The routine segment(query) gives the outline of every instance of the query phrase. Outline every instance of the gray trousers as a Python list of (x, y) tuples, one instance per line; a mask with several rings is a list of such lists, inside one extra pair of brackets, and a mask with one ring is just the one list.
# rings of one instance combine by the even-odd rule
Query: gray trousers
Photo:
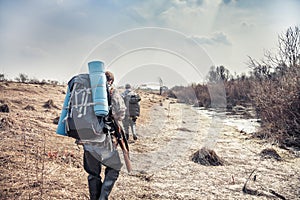
[(131, 128), (131, 132), (132, 132), (134, 138), (138, 137), (137, 136), (136, 131), (136, 122), (137, 118), (135, 117), (131, 117), (127, 115), (126, 115), (124, 119), (123, 118), (123, 123), (124, 131), (128, 140), (129, 136), (129, 127)]
[[(108, 166), (106, 166), (105, 173), (105, 177), (103, 183), (101, 180), (101, 169), (102, 165), (100, 161), (93, 156), (89, 151), (84, 150), (84, 167), (85, 171), (89, 174), (88, 177), (88, 181), (90, 197), (90, 200), (107, 200), (110, 193), (119, 175), (120, 170), (112, 168)], [(120, 160), (119, 156), (117, 153), (117, 156)]]

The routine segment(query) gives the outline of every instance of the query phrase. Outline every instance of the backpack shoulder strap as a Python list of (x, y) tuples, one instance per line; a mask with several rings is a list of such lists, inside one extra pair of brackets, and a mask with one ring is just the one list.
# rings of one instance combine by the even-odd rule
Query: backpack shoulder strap
[(72, 92), (75, 80), (75, 78), (78, 76), (73, 76), (75, 77), (72, 77), (68, 83), (69, 91)]
[(108, 101), (109, 112), (109, 116), (112, 116), (112, 112), (111, 105), (112, 104), (111, 101), (112, 101), (111, 98), (111, 92), (109, 88), (109, 86), (106, 82), (107, 99)]

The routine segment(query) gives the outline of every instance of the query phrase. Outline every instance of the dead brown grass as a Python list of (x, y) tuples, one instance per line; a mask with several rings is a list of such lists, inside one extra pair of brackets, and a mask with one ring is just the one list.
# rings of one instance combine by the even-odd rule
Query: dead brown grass
[[(142, 109), (141, 116), (138, 120), (138, 128), (139, 140), (130, 143), (134, 171), (130, 174), (122, 170), (119, 178), (111, 194), (111, 199), (218, 199), (267, 199), (263, 197), (250, 196), (243, 194), (242, 189), (248, 174), (257, 167), (257, 177), (256, 186), (270, 187), (275, 191), (290, 199), (294, 199), (300, 194), (299, 187), (300, 159), (292, 152), (275, 148), (284, 160), (279, 162), (269, 159), (261, 160), (258, 151), (265, 148), (264, 144), (259, 143), (254, 140), (246, 140), (248, 136), (242, 135), (238, 131), (231, 127), (224, 126), (224, 130), (220, 133), (215, 150), (219, 156), (230, 163), (230, 165), (210, 167), (197, 164), (190, 160), (190, 155), (204, 145), (203, 142), (209, 130), (210, 118), (195, 113), (190, 107), (175, 103), (170, 99), (165, 99), (154, 94), (141, 93), (142, 99)], [(0, 199), (88, 199), (87, 175), (82, 166), (83, 149), (75, 145), (72, 139), (55, 134), (56, 126), (53, 122), (60, 114), (60, 107), (63, 103), (66, 87), (60, 86), (13, 83), (4, 83), (0, 82), (0, 102), (9, 105), (10, 113), (0, 113)], [(44, 108), (43, 106), (50, 98), (57, 107)], [(156, 159), (147, 159), (143, 157), (139, 160), (134, 159), (137, 155), (153, 155)], [(161, 151), (162, 147), (169, 146), (175, 144), (169, 151)], [(147, 170), (148, 161), (155, 170), (151, 171)], [(186, 112), (184, 122), (181, 117), (182, 112)], [(157, 124), (153, 123), (153, 116), (157, 116)], [(32, 106), (36, 109), (23, 109), (28, 106)], [(140, 168), (138, 164), (143, 164), (144, 168)]]

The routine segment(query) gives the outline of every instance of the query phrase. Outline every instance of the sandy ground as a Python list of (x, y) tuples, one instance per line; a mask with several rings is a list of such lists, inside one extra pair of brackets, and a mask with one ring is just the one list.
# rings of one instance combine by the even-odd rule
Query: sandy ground
[[(125, 167), (123, 167), (118, 180), (111, 194), (110, 199), (205, 199), (280, 199), (269, 192), (272, 190), (288, 199), (299, 199), (300, 193), (300, 163), (299, 152), (281, 149), (259, 140), (250, 139), (250, 134), (242, 133), (233, 127), (223, 124), (221, 120), (211, 118), (196, 111), (189, 106), (176, 103), (171, 99), (166, 99), (154, 94), (142, 93), (142, 114), (138, 121), (137, 131), (139, 136), (137, 141), (130, 140), (131, 159), (134, 170), (128, 174)], [(56, 126), (52, 121), (60, 115), (60, 110), (63, 103), (65, 86), (37, 85), (14, 83), (0, 83), (0, 103), (9, 105), (10, 113), (0, 113), (0, 199), (88, 199), (87, 175), (82, 166), (82, 147), (75, 145), (73, 139), (55, 134)], [(192, 154), (204, 146), (211, 148), (225, 161), (225, 166), (204, 166), (191, 161)], [(274, 159), (263, 159), (259, 154), (264, 148), (273, 148), (282, 157), (282, 162)], [(258, 191), (258, 195), (243, 194), (242, 187), (253, 170), (255, 170), (247, 187)], [(53, 100), (54, 105), (47, 108), (42, 106), (49, 100)], [(256, 180), (252, 180), (255, 174)]]

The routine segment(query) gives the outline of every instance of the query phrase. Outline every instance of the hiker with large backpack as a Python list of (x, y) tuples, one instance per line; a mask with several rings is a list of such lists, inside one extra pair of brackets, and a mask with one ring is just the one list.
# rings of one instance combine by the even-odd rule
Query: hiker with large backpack
[[(110, 156), (107, 161), (102, 161), (95, 157), (94, 152), (89, 150), (88, 148), (84, 148), (84, 167), (85, 171), (89, 174), (88, 177), (88, 182), (90, 195), (90, 199), (100, 200), (104, 199), (108, 199), (108, 197), (119, 175), (119, 172), (121, 168), (121, 164), (119, 155), (117, 151), (113, 151), (115, 155)], [(122, 115), (124, 115), (124, 108), (122, 114), (122, 110), (116, 111), (111, 110), (109, 116), (105, 119), (104, 132), (108, 132), (113, 128), (110, 124), (112, 120), (108, 118), (114, 117), (117, 120), (122, 120)], [(117, 94), (116, 90), (112, 88), (112, 84), (114, 80), (112, 73), (108, 72), (105, 73), (107, 80), (107, 84), (109, 88), (108, 93), (109, 98), (113, 99), (117, 99)], [(101, 175), (100, 177), (101, 169), (102, 164), (106, 165), (105, 172), (105, 177), (103, 183), (101, 180)], [(113, 111), (116, 116), (112, 116)], [(116, 145), (113, 140), (112, 143), (114, 145)], [(121, 104), (119, 101), (115, 102)], [(112, 138), (109, 139), (114, 140)]]
[[(121, 126), (118, 124), (123, 120), (125, 113), (125, 105), (123, 99), (116, 89), (113, 87), (114, 77), (112, 73), (108, 71), (104, 72), (104, 66), (102, 62), (96, 61), (89, 63), (89, 74), (80, 74), (72, 78), (68, 84), (68, 91), (65, 99), (64, 106), (58, 125), (57, 133), (61, 135), (66, 135), (75, 138), (77, 144), (82, 144), (84, 148), (84, 168), (88, 174), (88, 181), (90, 197), (91, 200), (98, 200), (107, 199), (119, 175), (122, 164), (117, 149), (117, 144), (122, 148), (127, 170), (130, 171), (131, 167), (128, 152), (129, 150), (126, 138)], [(105, 167), (105, 176), (103, 182), (100, 175), (103, 164)]]
[(127, 139), (129, 139), (129, 128), (130, 126), (133, 137), (134, 140), (137, 140), (136, 125), (136, 121), (140, 114), (140, 105), (139, 103), (141, 100), (140, 96), (135, 92), (131, 89), (131, 85), (130, 84), (126, 84), (125, 87), (126, 90), (122, 93), (122, 96), (124, 100), (126, 107), (125, 117), (123, 121), (123, 123), (125, 134)]

